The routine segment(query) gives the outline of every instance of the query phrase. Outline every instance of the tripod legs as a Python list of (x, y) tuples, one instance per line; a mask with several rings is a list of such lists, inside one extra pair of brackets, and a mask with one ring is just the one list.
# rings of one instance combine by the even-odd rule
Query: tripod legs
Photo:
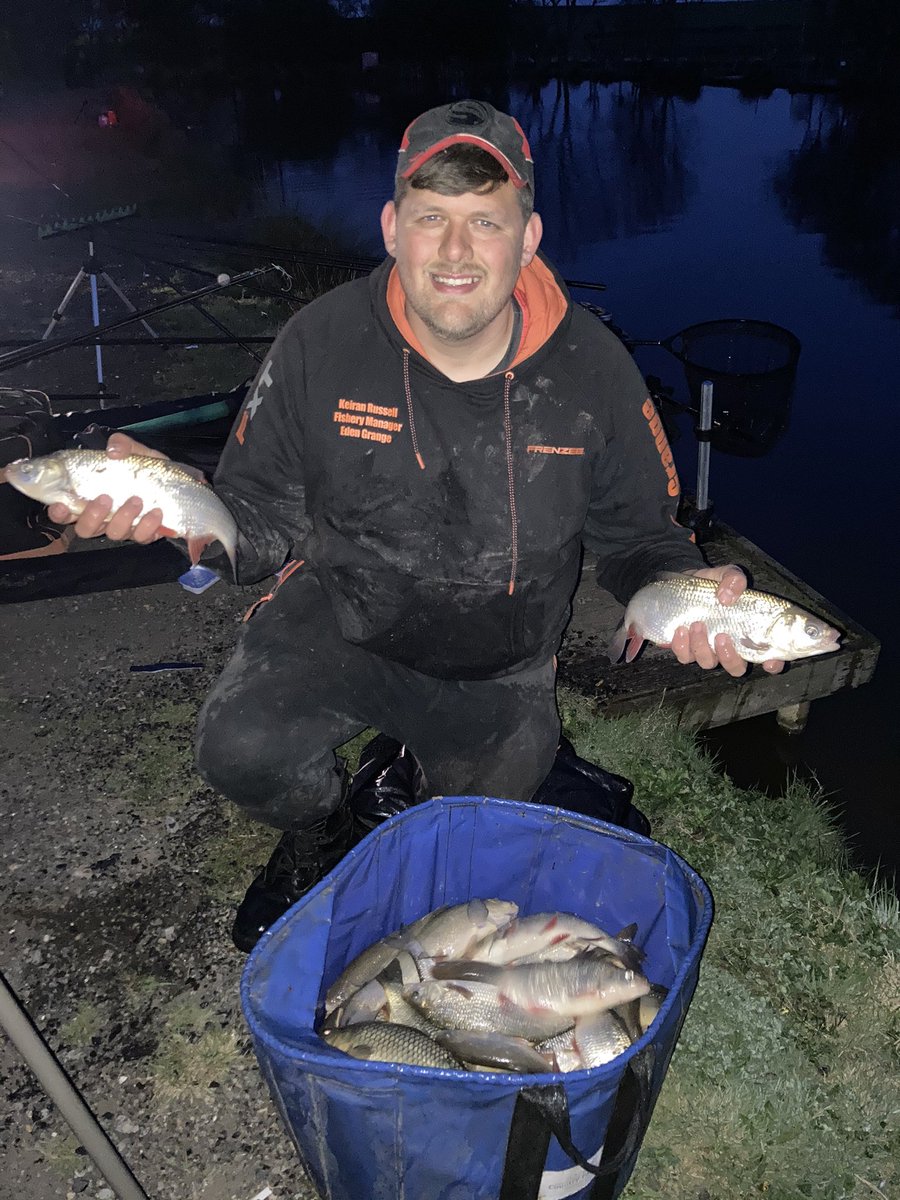
[[(57, 308), (54, 312), (41, 340), (45, 341), (62, 318), (65, 310), (85, 278), (89, 278), (90, 286), (93, 325), (96, 329), (100, 325), (97, 274), (131, 313), (136, 313), (137, 309), (95, 257), (93, 241), (89, 241), (88, 259), (76, 275)], [(98, 391), (102, 394), (105, 390), (101, 346), (98, 341), (95, 345)], [(150, 336), (154, 338), (158, 336), (146, 320), (141, 321)]]
[(41, 340), (46, 340), (62, 317), (65, 309), (86, 276), (85, 268), (81, 268), (78, 272), (69, 287), (58, 307), (53, 313), (49, 324), (43, 335)]

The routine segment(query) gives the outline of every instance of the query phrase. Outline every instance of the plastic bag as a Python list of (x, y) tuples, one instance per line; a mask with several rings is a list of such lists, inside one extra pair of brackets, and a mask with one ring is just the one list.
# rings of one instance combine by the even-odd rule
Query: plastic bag
[[(610, 772), (578, 756), (570, 741), (562, 736), (553, 768), (532, 799), (531, 803), (559, 807), (626, 828), (646, 836), (650, 833), (650, 824), (645, 815), (632, 804), (633, 785), (628, 779)], [(358, 768), (351, 780), (349, 802), (360, 832), (368, 832), (385, 820), (424, 800), (427, 796), (427, 786), (422, 769), (408, 748), (392, 738), (379, 733), (362, 750)]]

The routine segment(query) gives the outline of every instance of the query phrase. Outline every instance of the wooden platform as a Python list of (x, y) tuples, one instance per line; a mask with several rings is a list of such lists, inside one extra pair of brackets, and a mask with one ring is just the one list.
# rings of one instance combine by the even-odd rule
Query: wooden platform
[(881, 642), (757, 547), (726, 526), (717, 523), (702, 549), (711, 565), (735, 562), (749, 571), (754, 587), (789, 598), (841, 630), (840, 651), (789, 664), (780, 675), (770, 676), (758, 666), (751, 666), (744, 678), (734, 679), (720, 669), (710, 671), (680, 664), (670, 652), (647, 644), (634, 662), (612, 665), (605, 652), (621, 619), (623, 608), (610, 594), (597, 587), (593, 561), (586, 555), (581, 581), (574, 600), (573, 615), (560, 651), (559, 680), (563, 685), (597, 700), (602, 710), (611, 717), (641, 711), (663, 704), (677, 711), (679, 724), (695, 730), (727, 724), (767, 712), (775, 712), (784, 728), (801, 729), (811, 701), (846, 688), (858, 687), (873, 677)]

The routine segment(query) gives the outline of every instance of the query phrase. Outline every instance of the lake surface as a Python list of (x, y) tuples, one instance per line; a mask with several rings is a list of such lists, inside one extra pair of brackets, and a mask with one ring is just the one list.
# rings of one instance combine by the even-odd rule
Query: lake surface
[[(802, 344), (788, 428), (772, 450), (759, 458), (712, 453), (710, 494), (718, 514), (882, 640), (881, 660), (873, 683), (815, 703), (805, 733), (789, 738), (768, 715), (707, 735), (737, 782), (779, 788), (792, 770), (812, 770), (837, 804), (860, 861), (894, 870), (900, 856), (897, 622), (898, 368), (900, 364), (900, 143), (889, 119), (843, 109), (833, 98), (774, 94), (750, 100), (730, 89), (705, 88), (695, 100), (656, 96), (628, 85), (549, 85), (537, 90), (514, 89), (488, 98), (519, 116), (537, 161), (537, 206), (545, 225), (543, 248), (567, 278), (605, 283), (606, 292), (592, 295), (635, 340), (660, 340), (698, 322), (739, 317), (773, 322), (794, 332)], [(307, 158), (272, 103), (266, 141), (281, 148), (263, 151), (252, 132), (244, 145), (259, 179), (259, 207), (275, 212), (287, 209), (338, 233), (364, 254), (381, 254), (378, 212), (391, 191), (396, 147), (405, 123), (424, 108), (453, 96), (430, 96), (402, 111), (371, 94), (340, 107), (340, 128)], [(681, 365), (665, 349), (649, 346), (634, 351), (640, 368), (673, 388), (676, 400), (689, 399)], [(685, 487), (695, 484), (695, 446), (687, 424), (674, 449)]]

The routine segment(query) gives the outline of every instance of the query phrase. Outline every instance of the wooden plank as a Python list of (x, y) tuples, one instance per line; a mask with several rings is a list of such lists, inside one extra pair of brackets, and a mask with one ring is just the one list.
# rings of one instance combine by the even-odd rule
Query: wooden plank
[(593, 559), (586, 554), (581, 581), (573, 602), (573, 614), (560, 651), (559, 679), (562, 684), (597, 700), (602, 711), (613, 717), (664, 705), (676, 712), (679, 724), (690, 729), (708, 728), (803, 704), (846, 688), (858, 687), (873, 677), (881, 643), (869, 632), (752, 543), (725, 525), (716, 524), (702, 549), (712, 565), (737, 562), (747, 569), (755, 587), (789, 598), (841, 630), (841, 647), (837, 652), (792, 663), (778, 676), (770, 676), (757, 666), (751, 666), (746, 675), (736, 680), (721, 670), (708, 671), (678, 663), (669, 651), (646, 645), (635, 663), (610, 664), (606, 650), (622, 617), (623, 606), (596, 584)]

